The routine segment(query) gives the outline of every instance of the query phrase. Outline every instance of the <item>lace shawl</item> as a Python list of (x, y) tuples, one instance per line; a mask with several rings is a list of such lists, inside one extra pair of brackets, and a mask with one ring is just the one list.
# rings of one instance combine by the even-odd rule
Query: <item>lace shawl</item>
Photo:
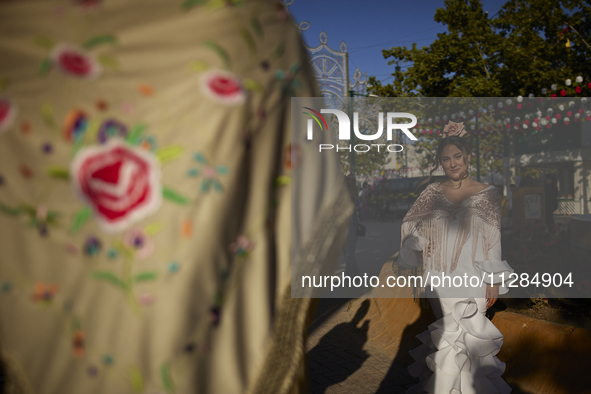
[[(430, 249), (430, 253), (423, 252), (423, 269), (433, 269), (450, 274), (456, 269), (460, 255), (470, 235), (472, 235), (471, 256), (474, 264), (478, 239), (482, 241), (484, 260), (488, 259), (489, 252), (494, 245), (500, 241), (500, 223), (501, 219), (500, 198), (495, 188), (488, 188), (467, 198), (459, 204), (453, 204), (444, 194), (438, 183), (431, 183), (421, 194), (403, 220), (401, 235), (401, 247), (409, 237), (419, 235), (422, 239), (424, 251)], [(449, 224), (457, 218), (459, 219), (456, 240), (450, 240)], [(448, 247), (452, 247), (451, 260), (447, 261)]]

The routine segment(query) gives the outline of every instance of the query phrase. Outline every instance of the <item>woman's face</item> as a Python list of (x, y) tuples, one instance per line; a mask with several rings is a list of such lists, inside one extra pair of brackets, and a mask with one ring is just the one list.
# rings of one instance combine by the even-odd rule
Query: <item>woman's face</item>
[[(463, 152), (455, 145), (449, 144), (444, 147), (442, 151), (441, 159), (441, 163), (446, 175), (452, 180), (459, 181), (463, 178), (464, 174), (467, 170), (467, 163), (464, 162)], [(470, 159), (470, 155), (468, 155), (468, 163)]]

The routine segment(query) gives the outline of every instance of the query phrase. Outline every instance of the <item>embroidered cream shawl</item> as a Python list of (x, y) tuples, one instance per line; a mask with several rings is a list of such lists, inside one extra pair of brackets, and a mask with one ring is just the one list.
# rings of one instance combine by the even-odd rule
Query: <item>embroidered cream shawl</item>
[[(499, 241), (501, 212), (498, 191), (494, 188), (487, 188), (467, 198), (459, 204), (453, 204), (444, 194), (438, 183), (431, 183), (421, 194), (403, 220), (402, 228), (401, 245), (410, 237), (418, 235), (423, 240), (423, 250), (430, 244), (431, 252), (423, 254), (423, 267), (428, 270), (433, 269), (448, 273), (452, 272), (456, 269), (461, 252), (472, 233), (471, 257), (474, 264), (478, 239), (482, 240), (484, 259), (488, 259), (491, 248)], [(459, 218), (459, 229), (456, 239), (449, 239), (449, 224)], [(448, 247), (453, 247), (451, 261), (446, 261)]]

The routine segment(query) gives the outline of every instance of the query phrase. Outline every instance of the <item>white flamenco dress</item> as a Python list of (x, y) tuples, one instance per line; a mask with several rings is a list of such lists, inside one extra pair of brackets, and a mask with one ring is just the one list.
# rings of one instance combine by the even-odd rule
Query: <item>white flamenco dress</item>
[[(501, 259), (500, 226), (500, 203), (497, 190), (492, 185), (458, 204), (450, 203), (437, 182), (428, 186), (415, 203), (403, 221), (402, 230), (402, 245), (396, 265), (407, 268), (423, 266), (423, 277), (426, 281), (425, 294), (429, 299), (437, 319), (426, 331), (417, 336), (423, 344), (410, 352), (415, 362), (408, 369), (411, 375), (420, 379), (420, 383), (410, 389), (408, 393), (477, 394), (510, 393), (511, 389), (501, 377), (506, 365), (496, 357), (503, 343), (503, 335), (485, 315), (486, 309), (485, 293), (487, 284), (499, 284), (502, 274), (506, 279), (513, 269)], [(450, 281), (438, 286), (438, 281), (434, 276), (441, 278), (442, 274), (450, 277)], [(499, 294), (507, 293), (507, 289), (500, 286)], [(429, 251), (424, 253), (424, 262), (420, 253), (424, 248)]]

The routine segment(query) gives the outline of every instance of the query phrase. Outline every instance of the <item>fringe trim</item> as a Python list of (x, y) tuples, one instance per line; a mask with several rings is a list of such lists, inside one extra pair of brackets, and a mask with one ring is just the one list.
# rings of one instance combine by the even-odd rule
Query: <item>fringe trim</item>
[(448, 245), (451, 245), (449, 220), (455, 216), (451, 213), (442, 210), (428, 218), (415, 221), (407, 221), (402, 224), (402, 246), (407, 238), (418, 235), (423, 239), (423, 268), (429, 270), (435, 270), (446, 273), (452, 273), (457, 267), (459, 259), (468, 239), (472, 234), (472, 242), (470, 250), (472, 261), (474, 265), (479, 239), (481, 242), (483, 254), (485, 260), (489, 258), (489, 253), (493, 246), (499, 241), (500, 231), (496, 225), (492, 225), (487, 221), (483, 221), (476, 209), (467, 208), (460, 218), (458, 225), (458, 231), (453, 244), (451, 259), (448, 260)]
[[(292, 298), (290, 282), (284, 289), (274, 325), (271, 342), (267, 346), (264, 359), (258, 372), (246, 391), (247, 394), (283, 394), (293, 390), (297, 379), (298, 368), (303, 361), (305, 350), (305, 344), (304, 340), (307, 327), (307, 319), (311, 298)], [(299, 250), (291, 266), (298, 268), (298, 271), (305, 271), (307, 275), (313, 275), (321, 270), (324, 261), (339, 231), (346, 223), (353, 209), (348, 193), (339, 193), (331, 203), (326, 208), (322, 209), (315, 228), (308, 240)]]

